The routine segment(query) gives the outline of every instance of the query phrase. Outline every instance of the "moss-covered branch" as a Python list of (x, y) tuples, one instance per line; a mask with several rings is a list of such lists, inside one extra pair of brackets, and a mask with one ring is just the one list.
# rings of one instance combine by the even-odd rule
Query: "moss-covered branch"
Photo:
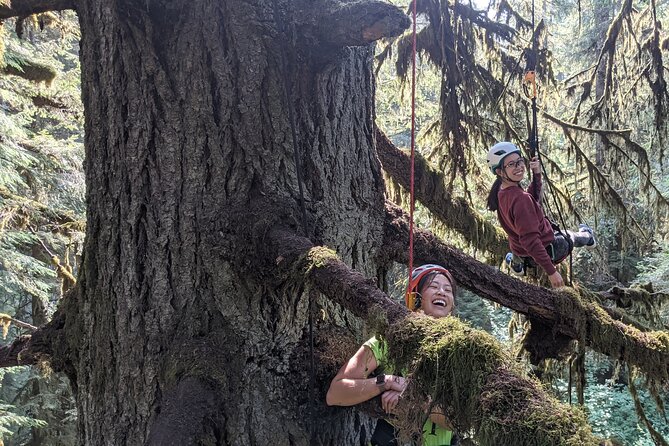
[(400, 424), (405, 434), (419, 431), (425, 418), (414, 408), (424, 406), (425, 401), (431, 400), (434, 405), (443, 409), (449, 420), (459, 432), (473, 431), (478, 445), (598, 445), (601, 441), (593, 436), (583, 411), (561, 403), (546, 392), (539, 382), (526, 376), (492, 336), (482, 331), (476, 330), (455, 318), (437, 320), (423, 317), (410, 317), (403, 323), (392, 327), (387, 334), (390, 360), (398, 364), (411, 364), (410, 384), (400, 406)]
[[(461, 197), (453, 197), (446, 187), (445, 179), (443, 173), (435, 171), (421, 156), (416, 156), (414, 185), (415, 197), (435, 216), (450, 228), (463, 236), (465, 240), (477, 248), (489, 252), (495, 259), (501, 259), (508, 250), (508, 241), (503, 232), (488, 222)], [(384, 169), (389, 175), (408, 191), (409, 187), (410, 157), (396, 147), (378, 127), (376, 133), (377, 152)]]
[(55, 11), (71, 9), (75, 9), (75, 2), (72, 0), (13, 0), (10, 2), (0, 2), (0, 20), (20, 16), (25, 16), (50, 11)]
[(637, 301), (644, 302), (652, 300), (657, 300), (663, 303), (669, 300), (669, 294), (661, 292), (655, 292), (650, 284), (643, 287), (625, 288), (616, 286), (609, 289), (608, 291), (600, 293), (603, 298), (615, 301), (619, 305), (626, 306), (633, 302)]
[[(306, 239), (286, 230), (272, 230), (267, 238), (271, 263), (278, 267), (277, 276), (289, 275), (292, 279), (308, 283), (331, 300), (338, 303), (364, 319), (377, 330), (388, 336), (391, 356), (398, 365), (409, 366), (411, 383), (403, 402), (404, 411), (399, 414), (398, 425), (405, 426), (405, 432), (420, 430), (424, 416), (415, 407), (424, 407), (429, 396), (435, 404), (439, 405), (461, 430), (473, 429), (478, 444), (599, 445), (599, 440), (592, 436), (584, 415), (580, 411), (559, 403), (548, 395), (539, 383), (526, 377), (491, 336), (453, 318), (439, 320), (410, 314), (403, 306), (394, 302), (378, 289), (375, 284), (343, 263), (332, 251), (322, 247), (315, 247)], [(513, 441), (524, 438), (532, 440), (525, 442)], [(500, 443), (501, 438), (509, 441)]]
[[(585, 289), (564, 289), (560, 291), (549, 290), (520, 281), (492, 267), (483, 264), (441, 241), (427, 231), (417, 230), (414, 239), (414, 256), (417, 262), (442, 264), (451, 270), (459, 285), (485, 298), (522, 313), (541, 324), (551, 328), (549, 333), (583, 341), (594, 350), (637, 366), (651, 378), (664, 382), (669, 381), (669, 333), (657, 331), (644, 332), (614, 319), (610, 313), (598, 303), (600, 296)], [(388, 203), (386, 229), (384, 245), (385, 256), (399, 262), (408, 263), (408, 217), (400, 208)]]
[(367, 321), (378, 320), (378, 324), (371, 324), (382, 331), (385, 325), (401, 320), (409, 313), (406, 309), (398, 305), (389, 298), (378, 288), (376, 283), (350, 268), (338, 258), (335, 252), (323, 247), (314, 247), (308, 239), (295, 235), (292, 231), (274, 230), (269, 233), (273, 250), (270, 254), (279, 268), (284, 270), (291, 269), (291, 275), (295, 280), (308, 281), (321, 293), (346, 308), (357, 316)]

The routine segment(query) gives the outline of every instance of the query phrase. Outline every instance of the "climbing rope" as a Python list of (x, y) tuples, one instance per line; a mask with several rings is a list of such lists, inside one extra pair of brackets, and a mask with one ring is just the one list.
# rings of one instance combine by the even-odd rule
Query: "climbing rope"
[[(558, 200), (556, 199), (552, 184), (548, 180), (548, 176), (539, 149), (538, 129), (537, 82), (536, 70), (538, 54), (538, 36), (535, 27), (535, 0), (532, 0), (531, 6), (532, 40), (532, 48), (525, 52), (527, 63), (525, 73), (523, 79), (523, 89), (525, 94), (531, 101), (532, 117), (528, 121), (528, 143), (530, 150), (530, 158), (536, 157), (540, 163), (544, 177), (548, 186), (551, 190), (550, 194), (556, 207), (560, 225), (556, 227), (557, 232), (563, 236), (570, 246), (569, 253), (569, 285), (573, 284), (573, 258), (572, 254), (573, 244), (568, 234), (560, 228), (566, 228), (566, 225), (562, 208)], [(542, 195), (542, 200), (548, 212), (552, 218), (555, 214), (552, 211), (549, 200)]]
[(411, 160), (410, 177), (410, 225), (409, 225), (408, 282), (410, 285), (413, 268), (414, 243), (413, 242), (415, 197), (414, 194), (414, 186), (415, 146), (415, 101), (416, 79), (416, 34), (417, 0), (413, 0), (412, 9), (413, 28), (412, 29), (412, 66), (411, 89), (411, 152), (410, 156)]

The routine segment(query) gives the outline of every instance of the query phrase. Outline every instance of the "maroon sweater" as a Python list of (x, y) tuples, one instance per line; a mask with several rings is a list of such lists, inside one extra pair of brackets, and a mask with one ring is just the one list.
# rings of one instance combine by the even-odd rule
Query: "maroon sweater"
[(499, 205), (497, 213), (500, 223), (508, 236), (511, 251), (516, 255), (524, 257), (530, 257), (550, 275), (557, 271), (545, 249), (554, 239), (554, 233), (549, 221), (545, 216), (539, 203), (542, 183), (541, 174), (534, 174), (532, 183), (528, 188), (527, 192), (520, 187), (513, 186), (499, 191), (498, 196)]

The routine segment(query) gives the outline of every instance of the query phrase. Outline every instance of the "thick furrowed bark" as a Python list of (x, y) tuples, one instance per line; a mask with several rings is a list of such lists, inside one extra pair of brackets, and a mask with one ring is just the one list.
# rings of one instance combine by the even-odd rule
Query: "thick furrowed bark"
[[(373, 47), (345, 47), (319, 55), (318, 25), (303, 22), (341, 3), (282, 0), (168, 1), (149, 2), (88, 0), (78, 5), (82, 34), (82, 91), (86, 120), (87, 231), (79, 301), (77, 374), (81, 391), (77, 395), (82, 443), (126, 445), (177, 439), (183, 444), (309, 444), (305, 407), (309, 381), (303, 362), (295, 373), (291, 360), (306, 340), (307, 301), (302, 283), (257, 280), (258, 264), (250, 247), (256, 240), (245, 238), (247, 228), (277, 221), (287, 225), (301, 221), (300, 196), (303, 188), (309, 237), (338, 250), (343, 260), (372, 277), (377, 272), (376, 253), (382, 240), (384, 207), (382, 172), (374, 150)], [(364, 36), (362, 43), (399, 29), (401, 11), (380, 2), (354, 2), (352, 8), (369, 4), (376, 12), (344, 33)], [(369, 419), (339, 416), (316, 428), (316, 436), (337, 445), (359, 443), (363, 426), (369, 426)], [(355, 334), (360, 332), (362, 323), (338, 306), (328, 309)], [(260, 210), (242, 221), (235, 220), (239, 208)], [(191, 427), (181, 430), (178, 421), (181, 414)], [(297, 184), (298, 168), (304, 188)]]
[[(665, 382), (669, 381), (669, 335), (664, 332), (643, 332), (614, 319), (596, 300), (596, 296), (584, 289), (554, 291), (522, 282), (492, 267), (481, 263), (443, 242), (427, 231), (419, 230), (414, 233), (414, 259), (419, 263), (439, 263), (450, 269), (459, 285), (482, 297), (524, 314), (550, 328), (553, 333), (584, 341), (592, 349), (616, 359), (621, 359), (637, 366), (650, 377)], [(387, 210), (385, 254), (401, 263), (408, 263), (408, 216), (399, 208), (388, 202)]]
[[(475, 248), (485, 250), (496, 260), (502, 259), (509, 249), (508, 241), (505, 235), (496, 227), (483, 219), (463, 198), (454, 197), (447, 191), (444, 174), (436, 171), (420, 156), (416, 156), (415, 161), (415, 174), (414, 185), (415, 197), (435, 216), (460, 235)], [(384, 169), (392, 178), (408, 191), (410, 184), (409, 173), (411, 169), (409, 156), (394, 146), (384, 133), (377, 126), (376, 134), (377, 151)]]

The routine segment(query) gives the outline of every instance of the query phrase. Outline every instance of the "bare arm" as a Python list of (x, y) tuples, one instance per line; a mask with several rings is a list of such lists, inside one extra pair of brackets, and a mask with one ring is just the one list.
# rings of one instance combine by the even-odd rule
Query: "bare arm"
[(368, 378), (369, 374), (375, 370), (378, 365), (371, 350), (367, 346), (362, 346), (340, 369), (336, 376), (332, 380), (326, 396), (326, 404), (331, 405), (348, 406), (357, 404), (372, 398), (380, 394), (382, 389), (378, 388), (375, 383), (375, 378)]
[(350, 406), (366, 401), (379, 395), (386, 390), (403, 390), (404, 386), (404, 379), (387, 374), (385, 386), (381, 387), (376, 385), (376, 378), (367, 378), (378, 366), (377, 362), (370, 348), (362, 346), (341, 368), (332, 381), (326, 396), (326, 403), (329, 405)]

